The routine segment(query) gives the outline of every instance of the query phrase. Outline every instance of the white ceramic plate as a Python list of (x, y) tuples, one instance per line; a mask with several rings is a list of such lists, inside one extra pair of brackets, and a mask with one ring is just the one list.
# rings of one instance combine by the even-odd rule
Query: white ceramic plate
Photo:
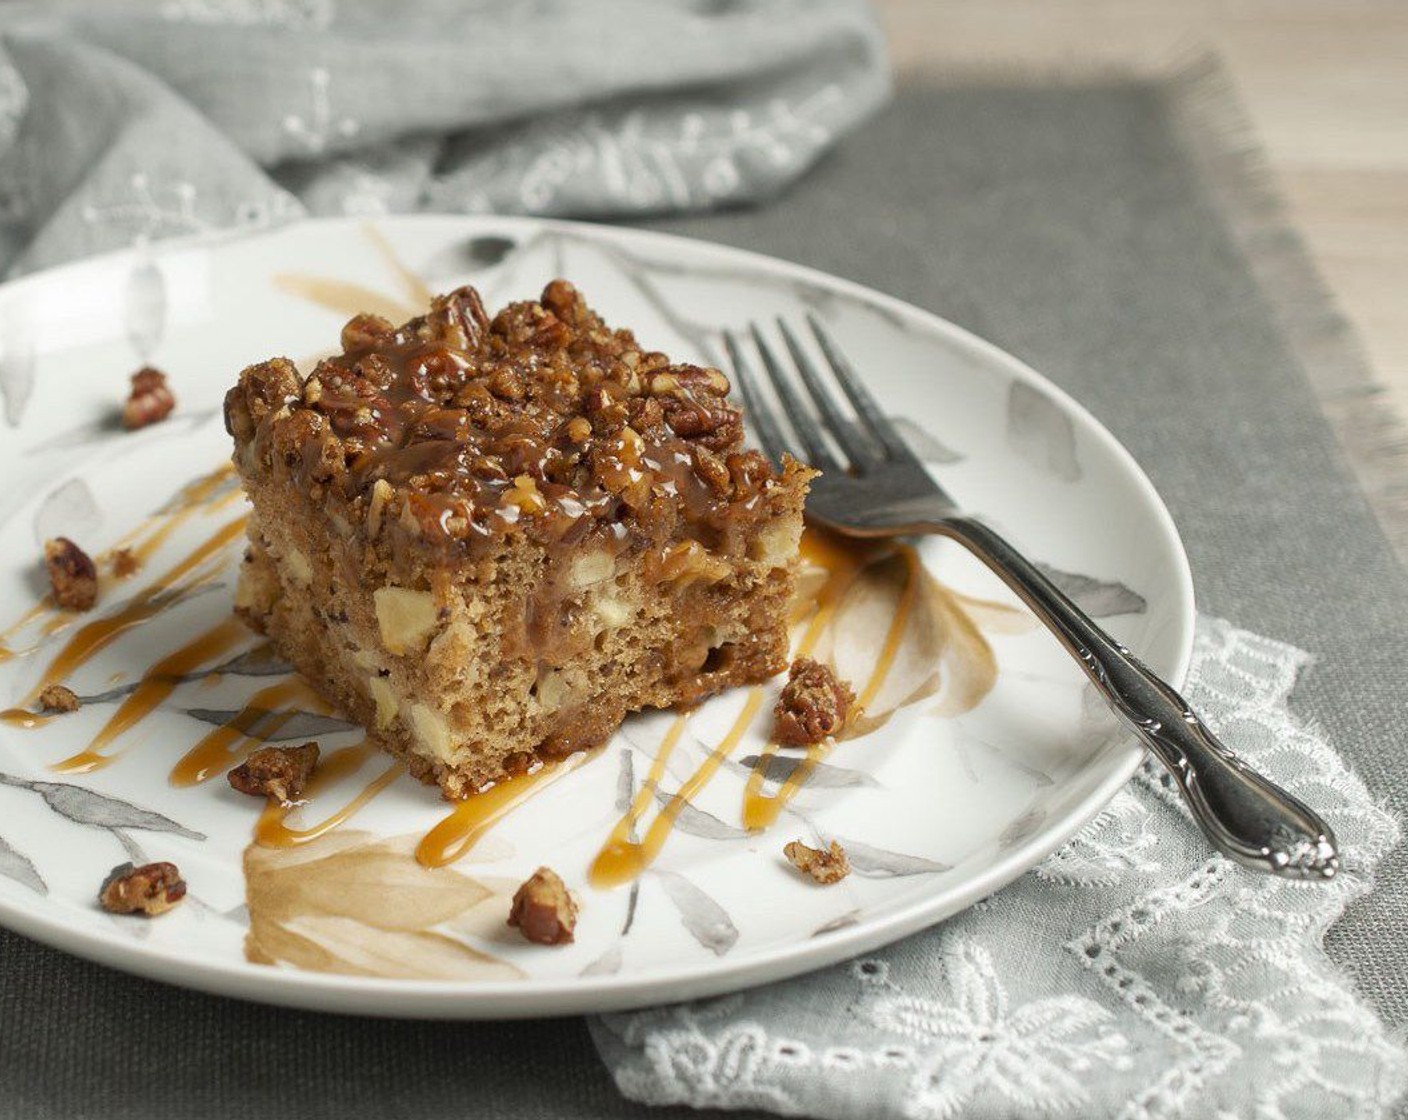
[[(758, 720), (683, 816), (655, 864), (632, 886), (592, 888), (586, 874), (628, 790), (639, 790), (671, 716), (634, 716), (605, 751), (527, 800), (451, 869), (425, 871), (409, 855), (416, 841), (448, 811), (432, 790), (401, 777), (320, 842), (289, 849), (249, 848), (250, 900), (243, 866), (259, 806), (220, 780), (173, 787), (167, 773), (190, 746), (277, 677), (251, 675), (268, 664), (230, 656), (258, 644), (253, 635), (173, 688), (159, 709), (104, 748), (121, 759), (92, 773), (57, 774), (54, 765), (85, 748), (152, 663), (229, 615), (238, 538), (193, 572), (180, 601), (113, 641), (67, 677), (86, 705), (35, 730), (0, 723), (0, 920), (12, 929), (93, 960), (174, 983), (270, 1002), (373, 1015), (496, 1017), (599, 1011), (722, 992), (820, 967), (901, 937), (968, 906), (1039, 863), (1099, 810), (1134, 771), (1141, 752), (1112, 726), (1065, 654), (1015, 608), (1001, 584), (946, 541), (921, 545), (930, 613), (906, 625), (894, 675), (871, 706), (891, 718), (874, 733), (838, 744), (769, 831), (748, 834), (739, 827), (747, 757), (759, 754), (768, 720)], [(1016, 360), (931, 314), (833, 277), (732, 249), (628, 230), (514, 219), (415, 217), (377, 221), (318, 221), (253, 236), (109, 255), (15, 282), (0, 290), (0, 628), (15, 656), (0, 664), (0, 703), (19, 703), (82, 624), (45, 613), (14, 629), (42, 591), (39, 542), (64, 533), (97, 554), (129, 531), (170, 533), (137, 575), (106, 587), (98, 616), (119, 610), (242, 509), (229, 485), (173, 521), (172, 496), (228, 459), (219, 403), (241, 366), (277, 353), (307, 361), (334, 343), (348, 304), (391, 310), (466, 281), (479, 284), (491, 309), (565, 274), (608, 319), (680, 359), (710, 360), (720, 327), (812, 311), (825, 321), (959, 501), (999, 523), (1031, 555), (1068, 576), (1077, 595), (1156, 670), (1181, 682), (1191, 643), (1193, 600), (1187, 562), (1165, 507), (1130, 456), (1077, 404)], [(582, 899), (576, 944), (557, 950), (528, 945), (504, 926), (509, 891), (539, 863), (554, 866)], [(94, 902), (106, 871), (127, 858), (175, 860), (191, 886), (187, 903), (157, 921), (107, 915)], [(837, 656), (862, 673), (904, 588), (878, 579), (835, 620)], [(111, 423), (129, 373), (148, 360), (169, 372), (180, 408), (166, 423), (129, 435)], [(659, 784), (672, 793), (724, 734), (748, 693), (717, 697), (693, 717)], [(843, 837), (857, 872), (823, 889), (799, 877), (779, 855), (785, 840)], [(379, 754), (289, 818), (304, 828), (348, 800), (387, 766)], [(318, 737), (329, 751), (358, 737), (339, 723), (300, 715), (275, 737)], [(983, 634), (966, 652), (941, 645), (966, 618)], [(983, 678), (984, 648), (998, 671)]]

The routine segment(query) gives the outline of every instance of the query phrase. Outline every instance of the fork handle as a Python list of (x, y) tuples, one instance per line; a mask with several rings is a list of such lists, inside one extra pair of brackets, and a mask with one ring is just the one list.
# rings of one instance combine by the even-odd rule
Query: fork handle
[(1099, 626), (1031, 562), (989, 526), (969, 517), (946, 517), (923, 525), (921, 530), (951, 538), (971, 551), (1011, 587), (1063, 643), (1113, 710), (1168, 769), (1199, 826), (1221, 851), (1245, 866), (1292, 878), (1329, 879), (1339, 868), (1336, 840), (1329, 826), (1305, 804), (1250, 768), (1216, 738), (1182, 697)]

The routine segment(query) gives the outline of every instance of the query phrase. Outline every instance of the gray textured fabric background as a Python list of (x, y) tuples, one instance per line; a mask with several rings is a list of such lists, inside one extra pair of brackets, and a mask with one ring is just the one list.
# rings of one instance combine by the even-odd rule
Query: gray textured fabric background
[[(1408, 654), (1403, 633), (1408, 583), (1340, 459), (1332, 434), (1265, 301), (1174, 137), (1166, 92), (1146, 85), (1107, 84), (1082, 88), (911, 88), (777, 204), (764, 209), (658, 223), (659, 227), (754, 248), (825, 268), (930, 307), (1017, 353), (1082, 399), (1139, 458), (1169, 503), (1192, 558), (1202, 608), (1318, 654), (1296, 698), (1299, 712), (1323, 723), (1340, 749), (1401, 816), (1408, 796), (1408, 765), (1399, 718)], [(131, 979), (0, 933), (0, 1117), (259, 1117), (668, 1116), (688, 1113), (631, 1106), (618, 1098), (579, 1021), (509, 1024), (419, 1024), (337, 1019), (221, 1000)], [(1329, 946), (1393, 1025), (1408, 1024), (1408, 860), (1400, 849), (1387, 863), (1381, 887), (1330, 933)]]

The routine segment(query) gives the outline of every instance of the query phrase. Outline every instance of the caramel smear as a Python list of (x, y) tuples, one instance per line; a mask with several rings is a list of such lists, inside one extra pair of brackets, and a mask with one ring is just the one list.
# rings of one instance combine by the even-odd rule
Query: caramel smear
[(410, 305), (361, 285), (318, 276), (299, 273), (278, 273), (272, 279), (274, 286), (283, 291), (343, 316), (349, 317), (361, 313), (377, 314), (395, 323), (403, 322), (419, 313), (418, 309), (428, 305), (429, 299), (423, 304)]
[(108, 765), (120, 757), (122, 752), (104, 753), (104, 749), (146, 717), (168, 698), (185, 676), (248, 640), (248, 631), (233, 617), (218, 624), (167, 656), (147, 670), (135, 690), (125, 698), (85, 750), (56, 764), (52, 769), (61, 773), (87, 773)]
[[(338, 809), (306, 828), (290, 828), (287, 822), (288, 815), (297, 806), (269, 800), (256, 823), (254, 835), (256, 845), (267, 848), (290, 848), (308, 844), (320, 839), (350, 819), (397, 779), (404, 771), (404, 765), (398, 761), (393, 763)], [(372, 755), (378, 753), (372, 745), (365, 741), (326, 754), (308, 782), (304, 800), (298, 805), (306, 805), (335, 782), (358, 771)]]
[(285, 848), (249, 845), (243, 861), (250, 926), (244, 949), (251, 962), (325, 972), (399, 979), (471, 980), (503, 981), (523, 978), (522, 970), (451, 935), (460, 932), (487, 942), (500, 935), (515, 884), (508, 880), (472, 878), (452, 869), (428, 870), (409, 858), (410, 837), (383, 841), (365, 832), (345, 830)]
[(223, 724), (204, 735), (173, 767), (169, 776), (170, 784), (180, 787), (199, 784), (218, 776), (241, 761), (256, 744), (266, 741), (303, 710), (326, 715), (330, 710), (324, 700), (299, 676), (289, 676), (252, 694), (237, 713)]
[(510, 779), (460, 801), (453, 810), (423, 837), (416, 848), (416, 861), (428, 868), (443, 867), (464, 857), (493, 826), (511, 811), (600, 752), (576, 752), (559, 761)]
[[(396, 274), (411, 307), (422, 309), (429, 306), (436, 295), (414, 271), (402, 259), (383, 232), (375, 224), (367, 223), (362, 228), (364, 234), (376, 248)], [(420, 313), (413, 310), (412, 315)]]
[(395, 323), (400, 323), (421, 313), (433, 300), (435, 293), (405, 263), (383, 233), (374, 225), (367, 223), (361, 230), (395, 274), (402, 290), (403, 298), (399, 299), (365, 286), (318, 275), (298, 273), (279, 273), (272, 281), (279, 289), (343, 316), (350, 317), (364, 313), (380, 315)]

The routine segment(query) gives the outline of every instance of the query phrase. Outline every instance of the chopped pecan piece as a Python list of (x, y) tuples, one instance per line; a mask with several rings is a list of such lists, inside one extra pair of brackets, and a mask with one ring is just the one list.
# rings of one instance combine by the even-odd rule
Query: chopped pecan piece
[(781, 745), (804, 746), (818, 743), (842, 729), (855, 696), (849, 685), (838, 679), (828, 666), (808, 658), (802, 658), (794, 662), (776, 706), (774, 736)]
[(549, 868), (541, 867), (520, 886), (513, 899), (507, 925), (518, 928), (526, 940), (545, 945), (557, 945), (572, 942), (577, 915), (577, 907), (561, 878)]
[(119, 578), (125, 578), (137, 572), (141, 566), (141, 562), (131, 548), (116, 548), (111, 557), (110, 564), (113, 575)]
[(76, 694), (66, 686), (58, 684), (50, 684), (41, 691), (38, 698), (40, 708), (46, 711), (68, 713), (80, 709), (80, 702)]
[(799, 841), (791, 841), (783, 847), (784, 855), (795, 867), (821, 885), (828, 885), (840, 881), (850, 873), (851, 868), (845, 850), (833, 839), (827, 850), (813, 849)]
[(284, 802), (295, 800), (301, 795), (307, 780), (317, 765), (320, 751), (317, 742), (308, 742), (296, 747), (268, 747), (255, 751), (244, 763), (230, 771), (227, 776), (230, 785), (238, 791), (255, 796), (271, 797)]
[(174, 907), (186, 894), (186, 885), (175, 865), (169, 862), (155, 862), (138, 867), (129, 862), (115, 867), (104, 882), (99, 893), (99, 901), (106, 910), (118, 914), (139, 913), (150, 918), (163, 913)]
[(45, 564), (55, 600), (64, 609), (82, 611), (90, 610), (96, 602), (98, 587), (96, 568), (91, 558), (72, 541), (63, 536), (46, 541), (44, 547)]
[(171, 413), (175, 406), (175, 399), (168, 386), (165, 374), (153, 367), (147, 366), (132, 374), (130, 394), (122, 410), (122, 425), (129, 430), (135, 430), (163, 420)]

